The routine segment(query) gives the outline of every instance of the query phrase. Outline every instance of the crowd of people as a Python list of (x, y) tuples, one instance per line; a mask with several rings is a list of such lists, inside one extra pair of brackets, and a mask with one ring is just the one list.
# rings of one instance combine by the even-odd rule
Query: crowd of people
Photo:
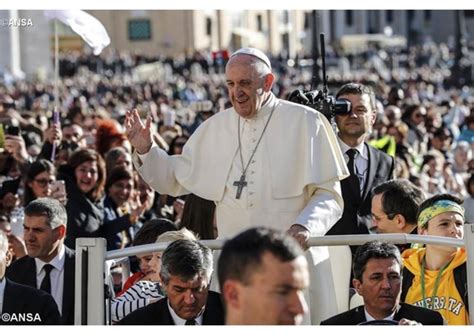
[[(318, 301), (305, 301), (303, 294), (323, 275), (318, 267), (320, 253), (306, 244), (310, 236), (361, 234), (403, 233), (463, 238), (463, 224), (474, 222), (474, 101), (470, 87), (457, 86), (449, 72), (454, 52), (442, 45), (388, 52), (378, 49), (357, 60), (357, 71), (331, 76), (329, 83), (337, 99), (343, 99), (351, 105), (349, 113), (339, 113), (329, 120), (301, 101), (298, 105), (287, 101), (288, 94), (297, 89), (309, 89), (311, 78), (306, 70), (280, 57), (271, 59), (255, 48), (243, 48), (233, 53), (225, 66), (213, 63), (206, 51), (169, 59), (111, 52), (99, 57), (73, 53), (63, 55), (60, 63), (59, 106), (55, 106), (55, 87), (51, 81), (16, 80), (0, 83), (0, 294), (4, 291), (3, 312), (8, 311), (8, 290), (17, 283), (38, 289), (33, 292), (48, 308), (31, 307), (43, 324), (74, 324), (74, 241), (80, 237), (104, 237), (110, 250), (157, 242), (171, 243), (164, 252), (136, 256), (131, 261), (132, 276), (125, 282), (116, 279), (111, 305), (112, 322), (119, 324), (300, 324), (309, 309), (318, 308)], [(466, 289), (457, 282), (466, 282), (466, 254), (463, 248), (369, 243), (358, 249), (353, 246), (353, 280), (347, 285), (363, 298), (364, 306), (316, 324), (356, 324), (384, 319), (401, 324), (470, 324)], [(198, 240), (228, 238), (217, 264), (213, 264), (212, 252)], [(208, 290), (215, 267), (219, 281), (223, 304), (218, 293)], [(22, 306), (11, 313), (29, 311)]]

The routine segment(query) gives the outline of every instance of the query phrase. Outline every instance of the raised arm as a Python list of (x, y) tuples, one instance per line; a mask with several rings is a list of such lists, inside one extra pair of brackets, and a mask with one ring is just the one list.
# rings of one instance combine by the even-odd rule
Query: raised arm
[(140, 154), (144, 154), (150, 151), (153, 142), (151, 132), (151, 117), (147, 117), (145, 124), (141, 120), (136, 108), (131, 111), (126, 112), (125, 124), (126, 135), (131, 144), (136, 150)]

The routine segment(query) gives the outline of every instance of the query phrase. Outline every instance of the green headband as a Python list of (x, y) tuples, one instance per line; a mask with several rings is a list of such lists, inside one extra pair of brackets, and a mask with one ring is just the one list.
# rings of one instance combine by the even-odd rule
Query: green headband
[(419, 228), (426, 228), (429, 221), (433, 218), (443, 213), (448, 212), (454, 212), (460, 214), (464, 217), (464, 208), (457, 203), (451, 200), (440, 200), (436, 202), (431, 206), (426, 208), (420, 213), (417, 224)]

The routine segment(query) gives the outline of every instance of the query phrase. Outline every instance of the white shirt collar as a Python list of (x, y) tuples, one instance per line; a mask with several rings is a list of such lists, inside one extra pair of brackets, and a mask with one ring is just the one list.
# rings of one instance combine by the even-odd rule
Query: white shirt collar
[[(60, 244), (58, 248), (58, 254), (47, 264), (50, 264), (56, 269), (59, 271), (62, 271), (64, 267), (65, 261), (65, 249), (63, 244)], [(48, 263), (42, 261), (38, 258), (34, 258), (36, 266), (36, 274), (38, 277), (40, 273), (43, 269), (43, 266)]]
[[(261, 108), (257, 111), (256, 116), (251, 119), (250, 120), (256, 120), (268, 117), (271, 112), (278, 101), (278, 100), (271, 91), (270, 94), (265, 103)], [(244, 121), (246, 121), (250, 119), (244, 119)]]
[(346, 151), (350, 149), (356, 149), (358, 152), (361, 158), (368, 160), (368, 156), (367, 149), (365, 143), (366, 142), (361, 142), (360, 144), (355, 147), (351, 147), (341, 140), (339, 136), (337, 137), (341, 148), (341, 150), (345, 155), (346, 153)]
[[(366, 321), (371, 321), (378, 320), (371, 316), (364, 306), (364, 311), (366, 319)], [(398, 308), (394, 311), (394, 312), (383, 319), (383, 320), (387, 320), (392, 321), (394, 320), (395, 313), (397, 312)]]
[[(177, 325), (185, 325), (186, 320), (179, 317), (171, 307), (169, 303), (169, 299), (167, 297), (167, 305), (171, 315), (176, 326)], [(196, 325), (203, 325), (203, 314), (204, 308), (203, 310), (195, 319)]]

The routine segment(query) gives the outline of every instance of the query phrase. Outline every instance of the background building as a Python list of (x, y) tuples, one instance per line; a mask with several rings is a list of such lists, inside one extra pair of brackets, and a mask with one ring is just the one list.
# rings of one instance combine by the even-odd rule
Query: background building
[[(436, 43), (445, 42), (453, 45), (456, 34), (456, 11), (452, 10), (318, 10), (314, 12), (306, 10), (157, 10), (92, 10), (88, 12), (104, 23), (112, 41), (108, 49), (151, 55), (160, 54), (173, 57), (198, 50), (213, 51), (227, 50), (232, 51), (244, 46), (256, 47), (276, 56), (293, 57), (298, 54), (312, 54), (313, 22), (316, 22), (316, 33), (325, 32), (327, 42), (338, 46), (346, 35), (371, 35), (393, 40), (392, 36), (401, 36), (408, 45), (431, 41)], [(45, 19), (42, 11), (26, 10), (1, 10), (0, 15), (0, 44), (6, 47), (0, 53), (0, 67), (16, 74), (22, 71), (29, 76), (50, 73), (52, 64), (54, 25)], [(60, 23), (59, 28), (60, 49), (64, 51), (83, 50), (84, 43), (79, 36)], [(474, 24), (474, 11), (464, 11), (466, 15), (466, 35), (468, 43), (473, 44)], [(5, 23), (14, 18), (32, 19), (33, 26), (11, 26)], [(360, 40), (354, 39), (355, 43), (360, 47)]]

